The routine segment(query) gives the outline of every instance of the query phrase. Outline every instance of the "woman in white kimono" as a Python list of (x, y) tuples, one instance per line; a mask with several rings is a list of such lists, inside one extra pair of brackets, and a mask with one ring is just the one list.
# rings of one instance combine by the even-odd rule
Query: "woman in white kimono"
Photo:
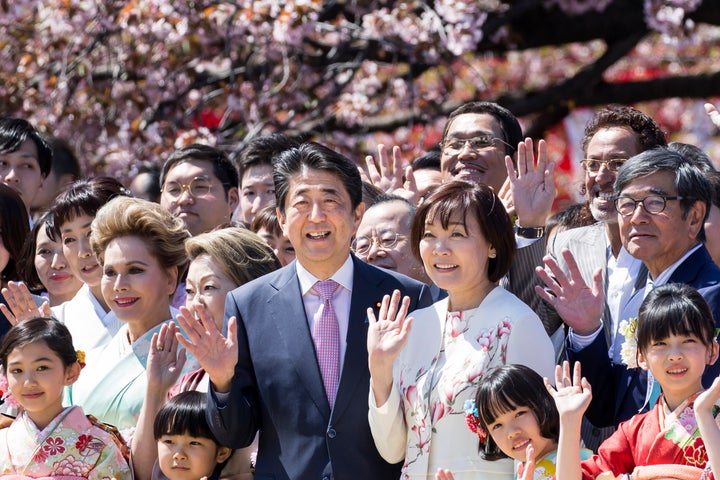
[(391, 299), (385, 297), (377, 322), (369, 309), (368, 351), (371, 381), (369, 420), (374, 440), (380, 454), (389, 462), (403, 461), (402, 478), (434, 478), (438, 467), (451, 469), (457, 480), (475, 478), (512, 480), (513, 476), (512, 460), (491, 462), (483, 461), (478, 453), (478, 441), (465, 425), (464, 401), (474, 397), (475, 386), (485, 371), (498, 365), (517, 363), (527, 365), (543, 376), (550, 376), (554, 370), (553, 347), (538, 316), (524, 303), (498, 285), (498, 281), (508, 272), (516, 250), (513, 228), (510, 219), (498, 197), (486, 185), (452, 180), (437, 188), (419, 207), (413, 221), (411, 242), (414, 254), (422, 260), (427, 273), (436, 285), (448, 292), (448, 297), (427, 308), (415, 311), (406, 320), (407, 302), (401, 302), (397, 291)]
[[(145, 393), (146, 381), (145, 369), (152, 335), (166, 322), (174, 321), (175, 312), (171, 311), (171, 300), (187, 261), (184, 244), (189, 235), (181, 220), (174, 217), (158, 204), (139, 199), (119, 197), (112, 200), (99, 210), (92, 224), (90, 242), (94, 253), (102, 267), (101, 289), (105, 301), (123, 325), (107, 344), (87, 352), (87, 365), (78, 381), (68, 389), (69, 402), (83, 406), (86, 412), (121, 429), (133, 428), (136, 423)], [(184, 371), (188, 372), (199, 368), (194, 358), (189, 356)]]

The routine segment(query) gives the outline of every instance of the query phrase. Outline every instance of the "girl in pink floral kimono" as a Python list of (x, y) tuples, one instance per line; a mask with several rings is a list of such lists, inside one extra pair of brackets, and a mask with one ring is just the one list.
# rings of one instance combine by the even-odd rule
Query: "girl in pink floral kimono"
[(637, 323), (633, 322), (625, 329), (626, 345), (636, 345), (632, 352), (624, 352), (623, 356), (630, 367), (638, 366), (650, 372), (663, 391), (651, 411), (637, 415), (619, 425), (618, 430), (601, 445), (596, 456), (578, 463), (581, 418), (591, 399), (590, 385), (582, 376), (577, 362), (572, 377), (567, 362), (556, 370), (556, 390), (548, 385), (559, 411), (561, 432), (558, 450), (557, 480), (614, 479), (628, 474), (632, 480), (671, 479), (714, 479), (705, 444), (714, 447), (711, 438), (701, 434), (700, 425), (708, 432), (717, 433), (718, 407), (713, 405), (718, 396), (718, 383), (705, 393), (701, 381), (706, 365), (712, 365), (718, 357), (718, 346), (712, 314), (705, 299), (693, 288), (682, 284), (667, 284), (651, 290), (641, 306)]
[(130, 468), (123, 452), (124, 446), (120, 438), (93, 419), (86, 416), (80, 407), (62, 407), (63, 389), (77, 380), (81, 367), (68, 329), (56, 320), (46, 317), (36, 317), (21, 322), (11, 328), (4, 338), (0, 350), (0, 364), (7, 378), (10, 394), (24, 409), (8, 429), (0, 430), (0, 476), (13, 478), (114, 479), (121, 480), (132, 479)]

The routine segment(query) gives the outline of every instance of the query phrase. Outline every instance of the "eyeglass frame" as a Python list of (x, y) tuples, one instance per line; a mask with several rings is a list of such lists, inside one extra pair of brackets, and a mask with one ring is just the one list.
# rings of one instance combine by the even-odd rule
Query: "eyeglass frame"
[[(620, 195), (614, 199), (613, 204), (618, 214), (624, 217), (632, 216), (637, 210), (638, 204), (641, 204), (644, 211), (650, 215), (657, 215), (665, 211), (667, 205), (667, 201), (682, 200), (690, 197), (678, 196), (670, 196), (658, 194), (652, 194), (640, 199), (635, 199), (626, 195)], [(653, 197), (663, 199), (663, 208), (656, 212), (651, 212), (646, 206), (645, 201), (648, 199)], [(622, 213), (618, 207), (618, 202), (626, 199), (632, 201), (634, 205), (632, 210), (625, 214)]]
[[(483, 133), (485, 134), (478, 135), (468, 138), (463, 139), (455, 137), (450, 137), (438, 143), (442, 150), (452, 150), (452, 154), (457, 154), (462, 151), (469, 142), (471, 151), (479, 151), (490, 147), (494, 147), (494, 142), (498, 141), (513, 150), (514, 148), (502, 139), (494, 136), (489, 133)], [(472, 142), (483, 137), (490, 140), (485, 146), (479, 147), (473, 147)], [(461, 142), (462, 146), (458, 149), (451, 149), (445, 145), (454, 141)]]
[[(596, 174), (600, 171), (601, 165), (596, 170), (592, 170), (587, 167), (587, 162), (598, 162), (601, 164), (605, 164), (606, 167), (610, 172), (617, 173), (622, 166), (628, 159), (626, 158), (615, 158), (607, 160), (597, 159), (583, 159), (580, 163), (581, 167), (588, 173)], [(611, 167), (611, 163), (621, 162), (616, 168)]]
[[(208, 195), (212, 190), (214, 186), (214, 182), (207, 176), (198, 176), (200, 177), (195, 177), (188, 183), (183, 183), (175, 181), (166, 182), (161, 189), (161, 193), (165, 193), (174, 199), (179, 199), (186, 190), (192, 198), (202, 198)], [(199, 180), (202, 181), (206, 181), (208, 184), (208, 192), (198, 195), (194, 193), (193, 194), (192, 183)], [(179, 194), (173, 194), (167, 191), (167, 186), (173, 184), (179, 186), (180, 190)]]
[[(387, 250), (391, 249), (402, 239), (407, 238), (406, 236), (390, 230), (387, 230), (382, 233), (392, 233), (394, 236), (391, 243), (384, 246), (382, 237), (377, 235), (365, 236), (365, 235), (353, 238), (352, 249), (356, 254), (365, 255), (371, 250), (373, 245), (377, 245), (379, 249)], [(369, 245), (361, 250), (357, 249), (357, 242), (358, 238), (364, 238), (369, 240)]]

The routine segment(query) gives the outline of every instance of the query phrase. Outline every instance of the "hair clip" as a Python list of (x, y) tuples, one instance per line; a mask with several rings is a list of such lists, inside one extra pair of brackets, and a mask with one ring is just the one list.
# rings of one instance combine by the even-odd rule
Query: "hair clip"
[(481, 444), (487, 452), (488, 446), (487, 437), (488, 439), (488, 432), (479, 425), (479, 413), (474, 400), (468, 398), (464, 404), (465, 419), (469, 430), (477, 435)]

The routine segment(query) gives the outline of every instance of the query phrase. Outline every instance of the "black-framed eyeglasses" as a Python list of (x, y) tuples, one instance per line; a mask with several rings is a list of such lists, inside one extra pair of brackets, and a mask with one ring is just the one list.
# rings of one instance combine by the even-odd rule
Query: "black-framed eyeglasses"
[(179, 198), (186, 189), (191, 197), (199, 198), (209, 194), (213, 186), (213, 185), (209, 178), (205, 177), (196, 177), (188, 184), (183, 184), (179, 182), (166, 182), (161, 191), (172, 198)]
[(446, 139), (440, 144), (441, 148), (448, 154), (456, 154), (463, 150), (465, 145), (469, 145), (471, 151), (478, 151), (495, 146), (495, 142), (499, 142), (511, 148), (514, 148), (501, 139), (489, 134), (483, 134), (470, 138), (463, 139), (451, 137)]
[(627, 159), (623, 158), (618, 158), (616, 159), (605, 160), (595, 159), (585, 159), (580, 162), (581, 167), (588, 172), (593, 173), (598, 173), (603, 163), (605, 164), (607, 169), (612, 172), (618, 172), (621, 166), (625, 163)]
[(380, 236), (360, 236), (356, 237), (353, 243), (352, 248), (355, 253), (362, 255), (368, 254), (374, 242), (380, 249), (387, 250), (393, 248), (400, 239), (404, 238), (404, 236), (392, 231), (381, 232)]
[(686, 197), (678, 196), (666, 196), (654, 194), (655, 195), (649, 195), (641, 199), (637, 199), (627, 196), (623, 196), (617, 197), (614, 201), (615, 207), (618, 213), (623, 216), (629, 216), (633, 214), (639, 203), (648, 214), (657, 215), (664, 211), (666, 207), (667, 201), (677, 200), (681, 200)]

